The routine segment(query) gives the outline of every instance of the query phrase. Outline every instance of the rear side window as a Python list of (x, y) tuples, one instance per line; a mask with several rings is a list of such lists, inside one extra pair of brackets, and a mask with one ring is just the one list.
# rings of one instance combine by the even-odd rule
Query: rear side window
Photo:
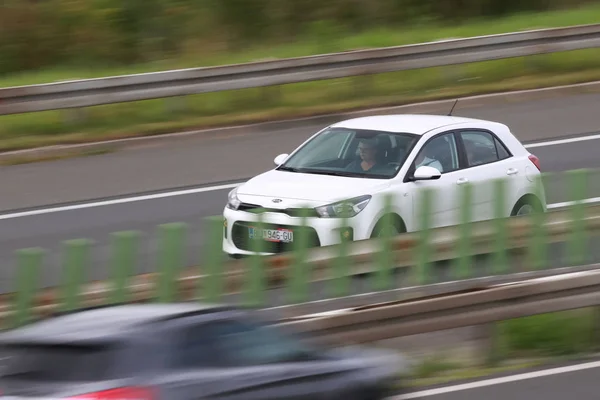
[(511, 156), (507, 149), (502, 142), (500, 142), (496, 137), (495, 139), (495, 143), (499, 159), (500, 160), (502, 160), (510, 157)]
[(92, 346), (68, 345), (12, 345), (0, 347), (0, 379), (18, 379), (24, 381), (52, 381), (56, 382), (81, 381), (99, 381), (113, 378), (114, 370), (117, 360), (118, 349), (112, 345)]
[(469, 168), (470, 167), (487, 164), (505, 159), (511, 157), (506, 148), (495, 136), (488, 132), (484, 131), (465, 131), (460, 134), (463, 142)]

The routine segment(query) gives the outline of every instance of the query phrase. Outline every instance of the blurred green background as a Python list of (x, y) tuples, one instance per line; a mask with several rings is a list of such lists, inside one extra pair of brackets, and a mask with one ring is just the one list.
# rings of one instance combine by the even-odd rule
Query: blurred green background
[[(5, 87), (183, 68), (228, 64), (422, 42), (535, 29), (594, 23), (600, 22), (600, 1), (566, 0), (288, 0), (5, 0), (0, 11), (0, 87)], [(457, 65), (285, 85), (271, 88), (257, 88), (90, 107), (80, 110), (50, 111), (0, 117), (0, 151), (170, 133), (180, 131), (327, 114), (352, 110), (503, 91), (572, 84), (600, 79), (600, 51), (591, 49)]]
[[(152, 62), (172, 58), (191, 58), (195, 64), (223, 53), (245, 51), (252, 47), (284, 46), (317, 41), (319, 47), (377, 46), (390, 44), (385, 32), (403, 30), (404, 41), (393, 38), (393, 42), (414, 42), (429, 38), (421, 32), (423, 28), (443, 27), (453, 29), (476, 20), (495, 18), (517, 13), (559, 10), (598, 2), (578, 0), (286, 0), (41, 0), (32, 1), (5, 0), (0, 17), (0, 73), (4, 74), (67, 65), (93, 68)], [(571, 16), (558, 13), (553, 24), (568, 25), (584, 15)], [(350, 44), (346, 38), (371, 32), (370, 38)], [(331, 39), (342, 41), (339, 45), (331, 43)], [(528, 23), (535, 26), (536, 20), (529, 19)], [(496, 26), (505, 31), (510, 27)], [(592, 23), (597, 15), (590, 16)]]

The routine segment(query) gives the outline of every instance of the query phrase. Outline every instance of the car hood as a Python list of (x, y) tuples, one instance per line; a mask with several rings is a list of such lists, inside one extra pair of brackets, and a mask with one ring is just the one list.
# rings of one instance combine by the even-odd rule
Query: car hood
[(255, 201), (261, 197), (268, 199), (274, 198), (301, 201), (309, 203), (325, 203), (337, 201), (375, 192), (387, 186), (388, 182), (384, 180), (311, 174), (272, 170), (255, 177), (238, 187), (237, 195), (243, 202), (245, 197)]

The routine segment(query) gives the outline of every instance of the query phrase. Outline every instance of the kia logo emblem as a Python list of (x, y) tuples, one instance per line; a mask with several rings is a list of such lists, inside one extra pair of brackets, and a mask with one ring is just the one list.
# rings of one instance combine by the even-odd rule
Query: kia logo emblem
[(273, 199), (272, 202), (276, 203), (280, 203), (283, 201), (280, 199)]

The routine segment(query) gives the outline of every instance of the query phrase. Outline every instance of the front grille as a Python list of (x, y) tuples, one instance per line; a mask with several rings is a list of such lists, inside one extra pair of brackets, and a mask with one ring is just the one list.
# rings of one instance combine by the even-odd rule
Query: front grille
[[(275, 230), (280, 229), (287, 229), (292, 230), (294, 237), (294, 241), (291, 243), (263, 241), (262, 244), (262, 251), (269, 253), (280, 253), (292, 251), (296, 245), (297, 247), (299, 231), (304, 228), (299, 226), (268, 224), (263, 224), (263, 229), (271, 229)], [(246, 251), (253, 251), (251, 240), (249, 236), (249, 228), (256, 224), (245, 222), (235, 222), (232, 228), (232, 240), (237, 248)], [(320, 246), (320, 241), (316, 232), (313, 228), (306, 227), (308, 238), (308, 247), (311, 248)]]
[(261, 206), (247, 203), (241, 203), (237, 210), (241, 211), (248, 212), (256, 214), (265, 212), (285, 214), (292, 217), (302, 217), (304, 212), (305, 217), (319, 217), (319, 215), (314, 208), (309, 208), (291, 208), (281, 209), (262, 207)]

